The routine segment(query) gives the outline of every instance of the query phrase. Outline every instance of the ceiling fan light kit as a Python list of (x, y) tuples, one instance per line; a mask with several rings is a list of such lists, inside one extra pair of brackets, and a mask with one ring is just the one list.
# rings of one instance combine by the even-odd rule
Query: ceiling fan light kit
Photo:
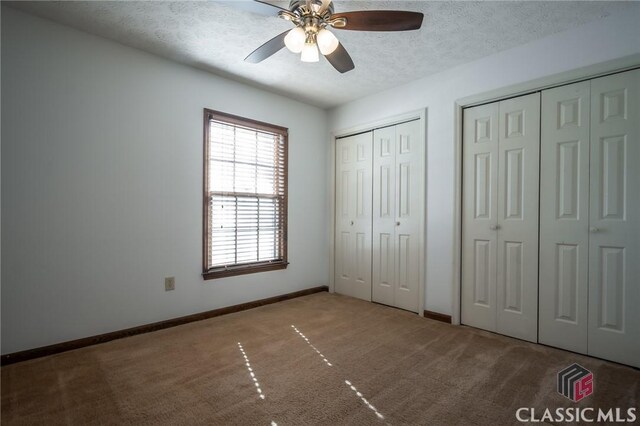
[(295, 25), (293, 29), (280, 34), (261, 46), (244, 59), (248, 62), (257, 63), (269, 57), (285, 47), (292, 52), (301, 54), (301, 62), (319, 62), (319, 51), (339, 72), (344, 73), (352, 70), (355, 66), (350, 56), (334, 34), (326, 28), (362, 31), (398, 31), (417, 30), (422, 26), (423, 13), (387, 10), (383, 11), (359, 11), (339, 13), (334, 13), (334, 6), (332, 0), (294, 0), (290, 2), (289, 11), (259, 0), (255, 0), (262, 12), (264, 5), (274, 7), (274, 15), (291, 22)]
[(301, 62), (319, 62), (319, 57), (318, 50), (315, 42), (311, 41), (305, 43), (301, 53)]
[(329, 1), (321, 1), (321, 2), (293, 0), (290, 4), (290, 11), (282, 10), (278, 13), (278, 16), (293, 23), (297, 26), (290, 31), (285, 38), (285, 45), (292, 53), (301, 53), (301, 62), (319, 62), (318, 48), (324, 56), (329, 55), (337, 49), (339, 43), (338, 38), (325, 28), (333, 23), (329, 20), (333, 11), (333, 4)]
[(326, 56), (332, 53), (338, 48), (339, 42), (337, 38), (333, 33), (328, 30), (323, 28), (318, 33), (316, 37), (318, 46), (322, 54)]
[(298, 53), (302, 52), (304, 46), (306, 41), (306, 35), (304, 30), (300, 27), (296, 27), (287, 33), (284, 40), (286, 47), (293, 53)]

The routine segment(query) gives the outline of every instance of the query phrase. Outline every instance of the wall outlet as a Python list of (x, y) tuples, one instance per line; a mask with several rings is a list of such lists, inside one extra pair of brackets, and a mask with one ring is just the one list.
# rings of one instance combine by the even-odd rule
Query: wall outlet
[(175, 277), (166, 277), (165, 280), (165, 291), (170, 291), (175, 290)]

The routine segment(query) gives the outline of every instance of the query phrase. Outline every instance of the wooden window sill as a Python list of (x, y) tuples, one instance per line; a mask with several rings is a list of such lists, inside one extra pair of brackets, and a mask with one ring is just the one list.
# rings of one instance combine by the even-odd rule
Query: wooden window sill
[(286, 269), (289, 263), (285, 261), (281, 261), (279, 262), (274, 262), (258, 264), (253, 264), (223, 268), (216, 268), (203, 272), (202, 277), (203, 275), (204, 280), (208, 280), (233, 276), (278, 270)]

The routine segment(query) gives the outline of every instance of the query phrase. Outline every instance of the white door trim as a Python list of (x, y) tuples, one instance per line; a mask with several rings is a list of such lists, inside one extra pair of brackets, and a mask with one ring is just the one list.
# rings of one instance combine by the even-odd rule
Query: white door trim
[(335, 217), (335, 169), (336, 139), (360, 133), (374, 130), (378, 128), (400, 124), (404, 122), (417, 119), (421, 121), (421, 140), (424, 146), (423, 164), (424, 176), (423, 184), (425, 193), (423, 209), (424, 214), (421, 222), (420, 241), (420, 258), (423, 260), (420, 265), (419, 276), (420, 283), (418, 294), (419, 300), (418, 315), (424, 316), (426, 286), (425, 266), (426, 262), (426, 231), (427, 209), (427, 133), (427, 109), (425, 108), (351, 127), (330, 132), (329, 148), (328, 181), (329, 186), (328, 195), (329, 199), (327, 204), (330, 224), (328, 231), (329, 251), (329, 292), (335, 293), (335, 269), (335, 228), (336, 224)]
[(336, 227), (335, 212), (336, 205), (335, 198), (335, 187), (336, 181), (335, 177), (336, 169), (336, 139), (332, 134), (329, 143), (329, 153), (330, 157), (328, 163), (329, 167), (328, 174), (328, 188), (327, 195), (328, 199), (326, 203), (328, 207), (327, 217), (329, 218), (329, 225), (328, 229), (329, 233), (328, 237), (329, 245), (329, 293), (335, 293), (335, 274), (335, 225)]
[(472, 106), (536, 92), (554, 87), (561, 86), (595, 78), (602, 76), (626, 71), (640, 67), (640, 53), (626, 57), (565, 72), (521, 83), (458, 99), (454, 103), (454, 156), (455, 160), (454, 173), (455, 196), (453, 201), (455, 222), (454, 227), (453, 254), (452, 313), (452, 324), (460, 326), (461, 310), (461, 268), (462, 246), (461, 241), (462, 235), (461, 228), (462, 214), (461, 210), (462, 184), (462, 141), (463, 109)]

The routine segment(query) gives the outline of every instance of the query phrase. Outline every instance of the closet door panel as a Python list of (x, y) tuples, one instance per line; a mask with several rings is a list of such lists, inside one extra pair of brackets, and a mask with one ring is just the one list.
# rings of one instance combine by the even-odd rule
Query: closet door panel
[(496, 312), (497, 218), (499, 114), (499, 103), (464, 109), (463, 126), (463, 171), (462, 232), (462, 323), (492, 331), (496, 331)]
[(355, 150), (355, 169), (353, 206), (355, 219), (353, 227), (354, 237), (353, 241), (355, 262), (354, 268), (355, 274), (352, 295), (363, 300), (371, 301), (372, 283), (371, 279), (372, 251), (372, 141), (372, 132), (354, 136)]
[(336, 225), (335, 240), (336, 244), (335, 255), (335, 275), (334, 280), (336, 292), (345, 295), (352, 295), (353, 270), (353, 250), (352, 246), (353, 234), (353, 229), (351, 225), (353, 214), (353, 188), (355, 153), (355, 146), (352, 138), (343, 138), (336, 141)]
[(591, 87), (591, 146), (589, 264), (589, 313), (588, 354), (640, 367), (640, 198), (639, 194), (640, 182), (640, 69), (592, 80)]
[(373, 275), (372, 301), (392, 306), (395, 302), (396, 273), (395, 262), (395, 255), (396, 247), (395, 243), (396, 191), (395, 157), (396, 127), (392, 126), (374, 131), (373, 190)]
[(335, 284), (336, 292), (371, 301), (371, 261), (372, 169), (372, 132), (367, 133), (337, 140), (336, 161), (336, 235)]
[(590, 82), (587, 81), (543, 91), (542, 96), (542, 115), (540, 197), (540, 220), (539, 339), (541, 343), (581, 353), (587, 353), (588, 293), (588, 260), (589, 194)]
[(538, 312), (538, 219), (539, 197), (540, 94), (536, 93), (500, 102), (498, 166), (498, 201), (497, 216), (498, 222), (496, 288), (497, 310), (497, 331), (502, 334), (537, 342)]
[(420, 276), (420, 266), (423, 262), (420, 256), (420, 245), (424, 205), (424, 173), (423, 166), (424, 148), (421, 138), (420, 120), (396, 125), (395, 161), (396, 203), (395, 243), (396, 269), (395, 306), (409, 311), (418, 312)]

